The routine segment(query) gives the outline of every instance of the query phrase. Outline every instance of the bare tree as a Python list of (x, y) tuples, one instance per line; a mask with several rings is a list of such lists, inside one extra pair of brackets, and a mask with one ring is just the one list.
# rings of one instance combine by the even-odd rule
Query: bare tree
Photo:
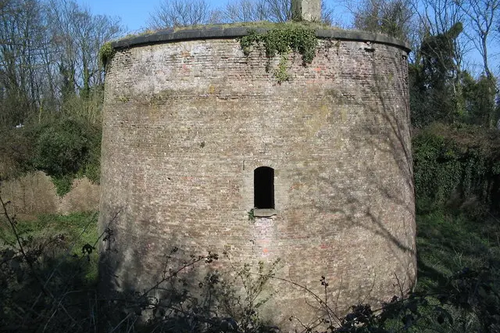
[(274, 22), (283, 22), (290, 21), (292, 18), (291, 0), (262, 0), (266, 7), (266, 11), (268, 14), (268, 20)]
[(210, 23), (212, 16), (212, 12), (208, 3), (204, 0), (193, 0), (189, 1), (183, 0), (163, 0), (153, 13), (150, 14), (149, 23), (149, 28), (157, 30), (162, 28), (184, 26), (202, 24)]
[(454, 25), (459, 22), (462, 22), (463, 18), (463, 14), (454, 0), (418, 0), (413, 5), (415, 9), (421, 9), (416, 12), (421, 22), (423, 22), (427, 29), (432, 35), (436, 35), (444, 33), (450, 29)]
[(43, 30), (42, 9), (38, 0), (3, 0), (0, 6), (0, 107), (0, 120), (3, 124), (14, 125), (24, 122), (36, 109), (39, 102), (39, 91), (43, 85), (37, 81), (37, 63), (40, 52), (43, 48), (42, 39)]
[[(262, 5), (264, 8), (267, 14), (266, 20), (273, 22), (284, 22), (292, 20), (292, 9), (291, 0), (261, 0)], [(321, 1), (321, 21), (327, 24), (331, 24), (333, 20), (333, 10), (327, 6), (325, 1)]]
[(484, 75), (489, 78), (493, 78), (489, 65), (489, 55), (488, 48), (490, 39), (495, 32), (495, 25), (498, 19), (497, 17), (500, 9), (500, 0), (455, 0), (456, 5), (462, 10), (467, 22), (467, 29), (465, 33), (469, 38), (482, 57)]
[(482, 81), (486, 84), (486, 88), (483, 92), (490, 106), (488, 109), (485, 119), (487, 119), (487, 126), (491, 128), (495, 127), (497, 120), (497, 115), (495, 106), (496, 88), (496, 79), (492, 73), (489, 64), (490, 57), (489, 50), (491, 37), (497, 32), (495, 24), (497, 24), (500, 7), (500, 0), (454, 0), (463, 12), (466, 21), (467, 29), (465, 33), (481, 56), (483, 64), (483, 74), (486, 80)]
[(260, 21), (267, 20), (268, 18), (267, 10), (264, 1), (248, 0), (237, 0), (228, 2), (222, 11), (223, 15), (223, 20), (226, 22), (243, 22)]
[[(155, 12), (150, 14), (149, 28), (155, 30), (170, 27), (193, 25), (211, 23), (253, 22), (258, 21), (283, 22), (292, 20), (291, 0), (229, 0), (222, 9), (211, 9), (206, 0), (163, 0)], [(324, 1), (322, 2), (322, 20), (324, 23), (331, 24), (333, 20), (333, 10), (327, 7)]]
[(370, 31), (380, 33), (384, 33), (408, 42), (412, 25), (413, 13), (409, 3), (404, 0), (364, 0), (359, 7), (354, 10), (354, 27), (361, 30)]
[(327, 6), (325, 1), (322, 1), (321, 6), (321, 21), (325, 24), (330, 25), (334, 25), (334, 9), (331, 7)]
[(121, 33), (121, 27), (118, 20), (106, 16), (92, 15), (89, 10), (83, 8), (72, 0), (0, 0), (0, 124), (10, 126), (25, 122), (37, 115), (39, 119), (49, 110), (53, 112), (60, 111), (67, 97), (76, 100), (88, 96), (89, 92), (102, 84), (104, 73), (102, 67), (97, 60), (100, 47), (106, 41), (116, 37)]
[(48, 4), (49, 27), (52, 38), (52, 47), (57, 56), (56, 63), (62, 83), (63, 93), (73, 93), (77, 91), (86, 94), (92, 85), (103, 84), (103, 72), (98, 60), (99, 47), (106, 41), (116, 37), (122, 32), (119, 20), (100, 15), (92, 15), (88, 10), (69, 0), (51, 0)]
[[(445, 33), (458, 23), (463, 22), (464, 18), (463, 12), (459, 8), (454, 0), (419, 0), (413, 4), (413, 8), (421, 10), (415, 10), (415, 12), (418, 16), (420, 27), (419, 32), (421, 35), (420, 41), (422, 40), (427, 36), (432, 35), (434, 36)], [(460, 37), (455, 40), (455, 49), (457, 53), (456, 58), (457, 63), (456, 64), (458, 69), (460, 70), (463, 57), (467, 51), (467, 41)]]
[[(55, 87), (56, 103), (52, 108), (62, 112), (84, 118), (91, 122), (96, 123), (100, 122), (100, 107), (102, 100), (102, 89), (104, 81), (104, 69), (99, 60), (98, 54), (101, 46), (107, 41), (119, 36), (123, 31), (118, 19), (102, 15), (92, 15), (90, 11), (71, 0), (47, 0), (47, 27), (50, 37), (50, 47), (51, 53), (47, 55), (47, 72), (51, 73), (54, 81), (51, 85)], [(41, 109), (39, 118), (43, 117)]]

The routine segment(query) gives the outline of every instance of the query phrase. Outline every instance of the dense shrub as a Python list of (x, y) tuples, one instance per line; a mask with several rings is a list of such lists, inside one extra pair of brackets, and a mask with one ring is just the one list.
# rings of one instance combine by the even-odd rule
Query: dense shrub
[[(95, 245), (101, 237), (109, 236), (111, 230), (97, 238), (96, 231), (96, 214), (80, 214), (67, 217), (47, 216), (31, 222), (20, 222), (5, 214), (0, 219), (0, 332), (7, 332), (162, 332), (194, 332), (207, 333), (226, 332), (267, 333), (276, 332), (275, 328), (268, 325), (258, 316), (257, 310), (268, 299), (259, 295), (274, 273), (275, 266), (260, 265), (254, 273), (248, 264), (233, 270), (232, 277), (221, 274), (217, 269), (200, 269), (207, 273), (197, 278), (200, 267), (208, 267), (219, 259), (215, 253), (185, 257), (176, 247), (166, 256), (165, 270), (157, 282), (148, 289), (139, 291), (128, 288), (105, 297), (98, 292), (96, 275), (91, 272), (97, 267)], [(88, 230), (94, 237), (94, 242), (84, 243)], [(73, 231), (78, 231), (85, 236), (83, 242)], [(236, 292), (236, 285), (242, 287), (245, 293)]]
[(5, 180), (14, 178), (21, 175), (25, 172), (31, 170), (31, 164), (30, 162), (31, 158), (32, 144), (30, 139), (25, 135), (26, 133), (25, 129), (21, 128), (0, 127), (0, 180)]
[[(0, 218), (0, 332), (38, 331), (67, 332), (195, 332), (206, 333), (225, 332), (262, 333), (281, 332), (279, 328), (263, 320), (259, 314), (259, 307), (273, 295), (263, 291), (275, 277), (276, 265), (253, 267), (246, 265), (232, 267), (230, 276), (210, 267), (219, 258), (215, 253), (188, 256), (176, 248), (166, 255), (165, 269), (156, 284), (145, 290), (125, 290), (110, 297), (103, 297), (96, 289), (96, 275), (91, 273), (96, 266), (95, 245), (100, 238), (111, 235), (112, 230), (107, 230), (104, 235), (97, 236), (95, 214), (76, 214), (66, 217), (45, 215), (36, 221), (8, 223), (8, 215)], [(500, 317), (497, 310), (500, 306), (498, 245), (488, 247), (489, 237), (493, 240), (499, 235), (498, 226), (493, 225), (483, 233), (463, 219), (450, 227), (444, 216), (434, 215), (421, 223), (420, 239), (428, 241), (428, 246), (420, 242), (420, 276), (427, 280), (438, 271), (441, 277), (432, 276), (434, 282), (408, 296), (398, 295), (378, 309), (362, 304), (353, 306), (350, 313), (340, 319), (334, 299), (328, 299), (330, 287), (324, 277), (317, 279), (325, 289), (324, 295), (313, 295), (317, 302), (311, 304), (317, 311), (317, 320), (306, 323), (295, 317), (289, 319), (304, 325), (298, 332), (334, 333), (459, 332), (500, 332)], [(456, 263), (443, 262), (448, 271), (432, 265), (430, 257), (443, 258)], [(471, 261), (458, 261), (457, 250), (470, 252)], [(452, 270), (465, 263), (470, 267)]]
[(463, 125), (457, 126), (434, 124), (413, 137), (413, 148), (415, 187), (417, 200), (417, 210), (421, 212), (432, 210), (438, 208), (458, 208), (471, 209), (472, 214), (481, 217), (481, 212), (488, 211), (500, 212), (500, 132), (493, 130), (486, 130), (480, 127)]
[(85, 176), (95, 183), (99, 183), (100, 175), (100, 157), (101, 129), (99, 125), (93, 123), (82, 117), (62, 116), (57, 119), (52, 119), (39, 123), (31, 123), (19, 128), (5, 128), (0, 131), (0, 175), (0, 179), (10, 179), (21, 175), (26, 172), (37, 170), (43, 171), (52, 178), (59, 195), (63, 195), (70, 191), (73, 179)]
[(66, 117), (59, 120), (44, 123), (34, 126), (27, 135), (32, 138), (33, 152), (31, 158), (31, 164), (35, 169), (44, 171), (53, 178), (59, 195), (67, 193), (70, 189), (72, 180), (78, 176), (86, 176), (91, 180), (95, 182), (99, 181), (101, 129), (100, 128), (82, 119)]

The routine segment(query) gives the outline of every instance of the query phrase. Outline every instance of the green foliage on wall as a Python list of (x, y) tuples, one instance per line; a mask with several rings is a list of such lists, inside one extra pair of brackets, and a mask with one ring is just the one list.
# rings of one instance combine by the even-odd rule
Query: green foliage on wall
[(278, 68), (275, 72), (276, 77), (280, 83), (289, 79), (289, 75), (286, 71), (286, 60), (288, 55), (292, 52), (299, 53), (302, 57), (303, 65), (311, 64), (316, 54), (316, 50), (318, 43), (315, 30), (299, 24), (277, 24), (275, 27), (268, 30), (264, 33), (259, 33), (255, 30), (250, 30), (249, 34), (240, 39), (240, 45), (245, 55), (249, 55), (254, 45), (260, 45), (264, 47), (268, 61), (266, 68), (269, 70), (270, 60), (278, 54), (281, 58)]
[(100, 49), (99, 52), (99, 61), (101, 65), (105, 68), (108, 62), (111, 60), (115, 53), (115, 51), (111, 44), (111, 42), (106, 42), (108, 43), (103, 44)]
[(500, 211), (500, 206), (497, 201), (500, 197), (500, 132), (486, 130), (480, 127), (463, 125), (457, 126), (434, 124), (416, 135), (413, 140), (414, 175), (418, 210), (430, 210), (441, 207), (453, 207), (457, 205), (475, 210), (474, 215), (480, 214), (481, 210), (486, 210)]

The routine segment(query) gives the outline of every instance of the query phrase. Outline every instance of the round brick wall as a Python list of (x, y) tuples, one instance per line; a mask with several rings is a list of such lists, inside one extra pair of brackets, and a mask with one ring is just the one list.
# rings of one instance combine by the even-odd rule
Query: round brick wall
[[(257, 261), (271, 263), (280, 258), (276, 276), (299, 284), (320, 295), (324, 293), (319, 279), (326, 276), (330, 300), (341, 313), (356, 303), (379, 303), (409, 290), (415, 282), (416, 268), (414, 202), (409, 124), (409, 104), (407, 66), (407, 47), (383, 36), (334, 30), (317, 32), (321, 42), (311, 65), (303, 66), (300, 55), (290, 54), (288, 64), (289, 81), (279, 84), (273, 73), (281, 57), (272, 58), (268, 67), (264, 49), (254, 48), (248, 57), (243, 54), (237, 37), (244, 34), (244, 29), (216, 29), (164, 33), (114, 43), (117, 53), (109, 64), (106, 78), (102, 151), (102, 188), (100, 224), (103, 231), (108, 226), (114, 234), (103, 246), (101, 273), (104, 285), (112, 288), (141, 290), (151, 285), (165, 270), (165, 255), (176, 245), (186, 254), (227, 253), (233, 265), (248, 263), (257, 269)], [(311, 295), (289, 283), (280, 282), (268, 308), (268, 316), (279, 322), (293, 315), (308, 320), (316, 313), (306, 301)], [(222, 258), (220, 268), (228, 267)]]

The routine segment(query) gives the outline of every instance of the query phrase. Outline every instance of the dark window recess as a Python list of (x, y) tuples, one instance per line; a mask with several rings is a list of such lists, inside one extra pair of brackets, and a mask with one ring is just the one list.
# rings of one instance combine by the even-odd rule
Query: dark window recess
[(255, 208), (260, 209), (275, 209), (274, 192), (274, 169), (269, 167), (260, 167), (254, 170), (254, 204)]

